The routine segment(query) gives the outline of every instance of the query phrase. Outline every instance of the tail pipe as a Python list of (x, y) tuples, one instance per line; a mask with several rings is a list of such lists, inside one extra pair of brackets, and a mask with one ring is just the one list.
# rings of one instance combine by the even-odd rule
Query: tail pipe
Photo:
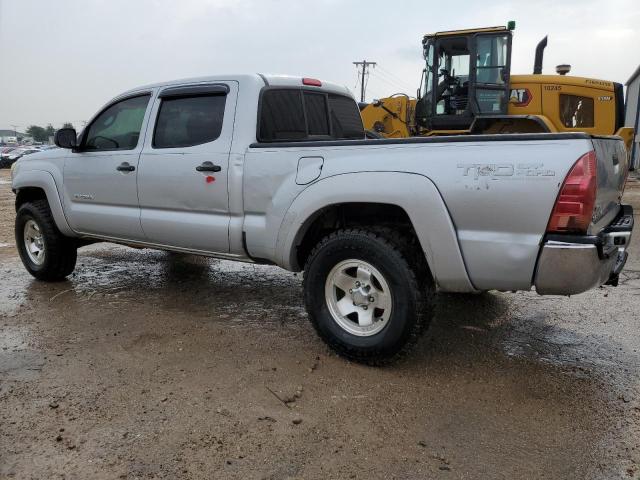
[(546, 48), (547, 44), (548, 37), (546, 35), (538, 44), (536, 48), (534, 64), (533, 74), (542, 74), (543, 59), (544, 53), (544, 49)]

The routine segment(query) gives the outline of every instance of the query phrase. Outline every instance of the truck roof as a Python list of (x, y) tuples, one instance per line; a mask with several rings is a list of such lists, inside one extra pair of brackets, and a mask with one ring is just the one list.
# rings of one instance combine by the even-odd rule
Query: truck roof
[[(152, 88), (188, 84), (207, 83), (219, 81), (227, 81), (232, 80), (249, 84), (253, 83), (263, 86), (287, 86), (298, 87), (303, 86), (303, 79), (308, 77), (273, 74), (264, 74), (257, 73), (253, 74), (229, 74), (187, 78), (161, 82), (146, 85), (134, 88), (127, 91), (118, 96), (118, 97), (132, 94), (144, 90), (148, 90)], [(330, 82), (320, 80), (321, 86), (316, 88), (327, 91), (330, 91), (353, 97), (351, 91), (345, 86)]]

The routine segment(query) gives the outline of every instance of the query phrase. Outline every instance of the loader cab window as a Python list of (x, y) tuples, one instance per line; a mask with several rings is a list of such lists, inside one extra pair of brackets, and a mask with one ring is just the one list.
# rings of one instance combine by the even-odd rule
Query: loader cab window
[(433, 43), (429, 43), (425, 48), (424, 55), (426, 63), (426, 67), (424, 73), (423, 89), (420, 93), (420, 96), (423, 100), (424, 114), (426, 115), (431, 111), (434, 74), (436, 66), (434, 62), (434, 47)]
[(436, 115), (458, 115), (464, 113), (467, 109), (469, 87), (470, 53), (466, 37), (465, 38), (445, 39), (438, 41), (438, 60), (436, 89)]
[(493, 32), (456, 32), (424, 36), (423, 51), (425, 62), (425, 72), (416, 107), (416, 122), (418, 126), (430, 130), (452, 130), (457, 131), (469, 129), (476, 115), (490, 114), (495, 115), (506, 114), (509, 80), (511, 45), (511, 32), (503, 29)]
[(468, 128), (474, 119), (469, 108), (470, 82), (473, 74), (471, 67), (471, 56), (472, 52), (471, 43), (468, 36), (437, 37), (426, 37), (423, 41), (423, 50), (426, 63), (422, 89), (416, 107), (416, 123), (421, 127), (431, 130), (459, 130)]
[(476, 56), (477, 82), (489, 84), (501, 84), (505, 83), (505, 76), (503, 71), (507, 66), (507, 57), (508, 37), (505, 35), (496, 36), (479, 36), (477, 40), (477, 52)]
[(493, 35), (478, 35), (476, 42), (476, 57), (475, 61), (476, 75), (475, 95), (474, 104), (478, 114), (495, 114), (506, 113), (507, 89), (509, 78), (509, 35)]
[(567, 94), (559, 94), (560, 118), (564, 126), (568, 128), (590, 128), (594, 127), (594, 103), (593, 98)]
[(425, 60), (425, 67), (422, 73), (422, 78), (420, 82), (420, 88), (418, 92), (418, 98), (416, 104), (415, 116), (417, 124), (424, 127), (428, 125), (430, 116), (432, 115), (434, 74), (436, 67), (434, 59), (434, 44), (432, 40), (423, 41), (423, 56)]
[(472, 76), (471, 61), (471, 43), (468, 36), (448, 37), (427, 37), (423, 42), (423, 50), (426, 65), (422, 88), (419, 100), (416, 105), (416, 123), (422, 127), (432, 130), (458, 130), (468, 128), (473, 119), (469, 108), (470, 80)]

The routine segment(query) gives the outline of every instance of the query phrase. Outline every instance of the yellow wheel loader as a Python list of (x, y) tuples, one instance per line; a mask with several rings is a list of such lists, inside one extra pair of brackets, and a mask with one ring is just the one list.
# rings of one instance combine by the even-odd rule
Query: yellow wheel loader
[(571, 132), (577, 131), (600, 135), (620, 135), (630, 149), (634, 129), (624, 126), (624, 101), (622, 83), (566, 75), (570, 69), (570, 65), (559, 65), (556, 69), (559, 75), (542, 75), (543, 53), (547, 43), (547, 36), (537, 45), (533, 73), (529, 75), (510, 75), (513, 21), (506, 26), (441, 32), (425, 35), (422, 42), (425, 65), (416, 99), (404, 94), (398, 94), (361, 105), (361, 113), (365, 127), (371, 136), (396, 138), (418, 136), (496, 133)]

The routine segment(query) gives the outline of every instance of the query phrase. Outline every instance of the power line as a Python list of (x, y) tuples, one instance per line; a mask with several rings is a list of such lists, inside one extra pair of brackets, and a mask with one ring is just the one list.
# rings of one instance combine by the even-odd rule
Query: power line
[(407, 89), (402, 87), (396, 84), (392, 83), (383, 77), (376, 74), (373, 75), (375, 79), (384, 83), (393, 89), (395, 91), (392, 93), (404, 93), (404, 91), (409, 89)]
[(378, 64), (375, 62), (369, 62), (365, 60), (361, 62), (351, 62), (356, 66), (358, 70), (362, 68), (361, 73), (360, 71), (361, 77), (360, 81), (361, 91), (361, 102), (364, 102), (366, 89), (365, 76), (366, 76), (368, 80), (369, 71), (369, 67), (372, 66), (374, 67)]
[(384, 94), (380, 94), (380, 91), (375, 88), (374, 86), (371, 87), (367, 89), (371, 92), (371, 96), (373, 99), (377, 99), (384, 98), (389, 95)]
[(380, 73), (384, 74), (388, 77), (395, 80), (398, 83), (407, 86), (408, 84), (405, 79), (402, 78), (396, 75), (383, 67), (379, 66), (378, 68)]
[(407, 90), (409, 91), (413, 90), (413, 87), (412, 87), (407, 83), (399, 81), (389, 76), (382, 71), (378, 71), (376, 68), (376, 73), (375, 71), (374, 75), (379, 78), (382, 78), (395, 85), (403, 90)]
[[(368, 87), (369, 81), (369, 75), (370, 75), (368, 71), (367, 71), (365, 83), (364, 88), (365, 93), (367, 88)], [(362, 94), (362, 95), (364, 99), (364, 91)]]

